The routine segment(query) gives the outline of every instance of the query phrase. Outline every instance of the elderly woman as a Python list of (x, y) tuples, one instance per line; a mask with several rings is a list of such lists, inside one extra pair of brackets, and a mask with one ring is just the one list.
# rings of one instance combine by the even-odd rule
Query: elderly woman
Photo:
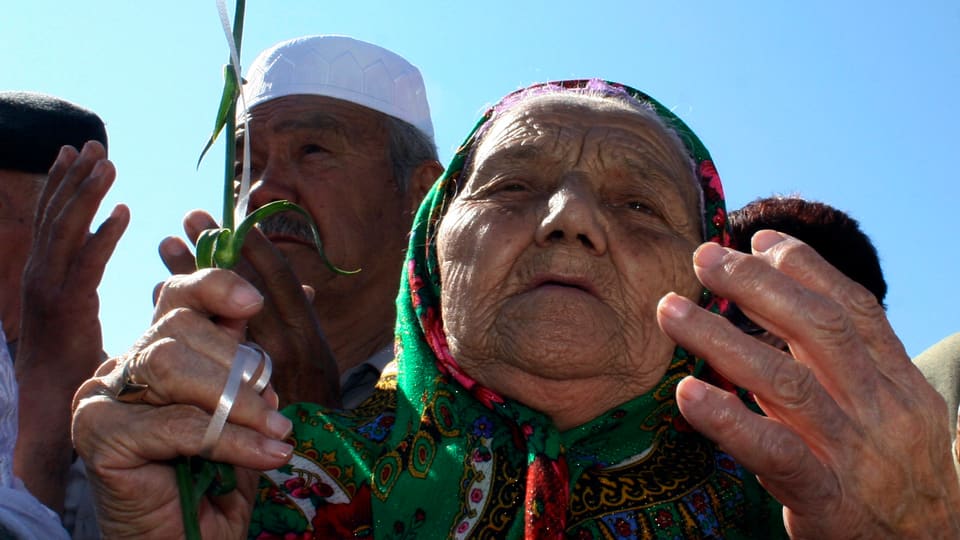
[[(227, 426), (207, 456), (241, 466), (239, 490), (201, 501), (200, 518), (205, 538), (443, 538), (694, 538), (847, 537), (957, 537), (960, 484), (952, 471), (944, 404), (910, 363), (874, 298), (797, 241), (768, 230), (753, 237), (753, 256), (728, 250), (721, 184), (705, 147), (677, 117), (635, 89), (598, 81), (573, 81), (535, 86), (510, 95), (488, 112), (420, 208), (398, 299), (397, 371), (363, 407), (349, 414), (302, 403), (275, 413), (276, 393), (241, 386)], [(231, 272), (215, 270), (170, 280), (160, 296), (155, 324), (125, 358), (109, 364), (77, 393), (74, 439), (92, 474), (105, 535), (167, 538), (182, 533), (172, 468), (166, 462), (177, 455), (197, 455), (242, 333), (242, 323), (260, 308), (260, 298)], [(755, 320), (788, 340), (794, 357), (745, 336), (718, 315), (728, 304), (713, 293), (733, 299)], [(118, 389), (138, 388), (142, 403), (118, 402)], [(267, 470), (256, 489), (250, 468)]]

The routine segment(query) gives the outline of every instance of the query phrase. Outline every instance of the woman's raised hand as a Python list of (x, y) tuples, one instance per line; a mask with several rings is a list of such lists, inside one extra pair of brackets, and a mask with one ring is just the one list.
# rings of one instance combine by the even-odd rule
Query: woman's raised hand
[(766, 488), (785, 505), (784, 518), (788, 532), (795, 538), (960, 538), (960, 482), (954, 469), (945, 403), (912, 363), (873, 295), (825, 262), (813, 249), (793, 238), (773, 231), (761, 231), (753, 237), (753, 256), (711, 244), (703, 244), (694, 255), (695, 270), (702, 283), (717, 294), (735, 301), (749, 317), (790, 344), (790, 353), (779, 351), (744, 334), (719, 317), (672, 293), (662, 299), (657, 313), (661, 328), (680, 345), (708, 361), (711, 366), (735, 384), (752, 391), (768, 417), (754, 414), (732, 395), (699, 380), (687, 379), (678, 386), (677, 395), (681, 412), (694, 427), (712, 439), (758, 476)]

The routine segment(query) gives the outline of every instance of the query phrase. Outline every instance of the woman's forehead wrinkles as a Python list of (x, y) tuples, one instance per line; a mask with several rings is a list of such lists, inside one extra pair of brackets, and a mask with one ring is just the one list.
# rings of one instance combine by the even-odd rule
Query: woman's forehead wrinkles
[(478, 169), (482, 169), (485, 162), (492, 160), (499, 161), (531, 161), (543, 155), (544, 146), (540, 143), (545, 131), (544, 126), (539, 122), (533, 121), (533, 119), (513, 117), (514, 118), (506, 118), (492, 129), (481, 141), (478, 150)]
[(628, 172), (660, 182), (666, 187), (671, 187), (682, 192), (691, 191), (694, 195), (697, 189), (696, 179), (685, 155), (678, 152), (669, 141), (669, 135), (661, 128), (654, 123), (635, 130), (609, 129), (607, 137), (597, 145), (597, 151), (603, 162), (621, 167)]
[(562, 125), (555, 122), (545, 121), (547, 120), (528, 114), (523, 114), (505, 118), (495, 128), (492, 132), (491, 140), (495, 143), (503, 144), (512, 140), (535, 139), (542, 135), (562, 129)]
[(589, 108), (585, 119), (580, 112), (586, 109), (575, 102), (571, 108), (562, 104), (541, 101), (507, 113), (497, 120), (480, 144), (482, 148), (478, 154), (477, 170), (491, 171), (503, 166), (514, 167), (536, 162), (564, 162), (571, 159), (575, 166), (596, 166), (610, 170), (619, 169), (631, 177), (642, 178), (657, 185), (657, 189), (672, 189), (684, 194), (684, 200), (696, 190), (695, 178), (684, 155), (671, 144), (670, 134), (654, 120), (632, 110), (613, 108), (598, 111), (601, 121), (592, 124)]
[(512, 145), (492, 150), (488, 155), (484, 156), (478, 161), (475, 174), (470, 176), (475, 178), (478, 174), (482, 176), (494, 176), (501, 171), (515, 167), (537, 162), (540, 158), (542, 154), (540, 147), (528, 145)]
[(510, 146), (503, 148), (499, 151), (495, 152), (491, 157), (506, 161), (536, 161), (543, 153), (542, 149), (538, 146), (526, 144), (519, 144), (521, 145)]
[(675, 173), (656, 160), (638, 159), (633, 159), (633, 157), (616, 158), (616, 160), (629, 177), (641, 179), (644, 184), (658, 184), (664, 187), (673, 188), (679, 191), (679, 186), (676, 180), (674, 179)]

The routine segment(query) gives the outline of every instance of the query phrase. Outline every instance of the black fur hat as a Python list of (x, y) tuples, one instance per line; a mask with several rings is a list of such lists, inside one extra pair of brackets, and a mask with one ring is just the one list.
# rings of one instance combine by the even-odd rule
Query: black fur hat
[(79, 150), (88, 140), (97, 140), (107, 147), (107, 136), (103, 121), (93, 112), (57, 97), (33, 92), (3, 91), (0, 95), (0, 169), (34, 173), (46, 173), (54, 162), (62, 146), (71, 145)]

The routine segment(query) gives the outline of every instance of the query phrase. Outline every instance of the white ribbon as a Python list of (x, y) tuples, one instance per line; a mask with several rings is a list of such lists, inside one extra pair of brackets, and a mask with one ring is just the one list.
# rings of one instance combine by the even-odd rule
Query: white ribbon
[(218, 441), (231, 411), (242, 383), (248, 382), (262, 365), (260, 376), (252, 386), (253, 390), (259, 394), (266, 388), (272, 373), (272, 361), (270, 357), (264, 350), (254, 343), (239, 344), (233, 359), (233, 363), (223, 390), (220, 396), (217, 407), (202, 440), (200, 454), (208, 457)]
[(234, 39), (231, 23), (226, 8), (225, 0), (217, 0), (217, 7), (222, 25), (230, 50), (231, 63), (233, 67), (232, 73), (226, 76), (234, 75), (239, 93), (239, 99), (237, 105), (240, 113), (238, 117), (242, 118), (244, 137), (241, 182), (234, 209), (234, 222), (235, 226), (240, 224), (245, 216), (249, 202), (249, 194), (251, 177), (250, 168), (250, 134), (248, 122), (247, 108), (243, 91), (241, 68), (239, 60), (239, 52)]

